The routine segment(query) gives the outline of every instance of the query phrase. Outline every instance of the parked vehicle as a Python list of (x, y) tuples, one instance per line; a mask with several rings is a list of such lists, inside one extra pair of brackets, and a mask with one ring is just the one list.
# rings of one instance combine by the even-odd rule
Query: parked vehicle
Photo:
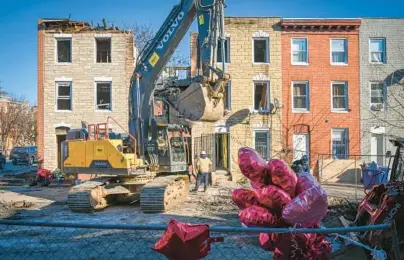
[(11, 151), (10, 156), (10, 160), (12, 160), (13, 165), (16, 165), (20, 163), (25, 163), (31, 165), (33, 165), (36, 161), (37, 163), (37, 147), (35, 146), (28, 146), (24, 147), (14, 147)]
[(2, 152), (0, 152), (0, 170), (3, 170), (5, 166), (6, 162), (6, 159), (5, 154), (4, 156)]

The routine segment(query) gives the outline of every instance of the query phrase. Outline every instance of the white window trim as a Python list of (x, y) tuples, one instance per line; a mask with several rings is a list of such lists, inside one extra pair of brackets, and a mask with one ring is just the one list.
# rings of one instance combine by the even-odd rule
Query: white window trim
[[(334, 66), (347, 66), (348, 64), (348, 39), (346, 38), (330, 38), (330, 43), (329, 41), (330, 47), (330, 64)], [(332, 40), (344, 40), (345, 42), (345, 47), (344, 45), (345, 51), (345, 58), (346, 62), (333, 62), (332, 59)]]
[[(372, 64), (386, 64), (387, 56), (387, 48), (386, 44), (387, 44), (386, 38), (382, 37), (370, 37), (368, 43), (369, 48), (368, 52), (369, 58), (369, 63)], [(384, 42), (384, 46), (383, 44), (384, 49), (383, 52), (383, 62), (372, 62), (371, 57), (371, 40), (383, 40)]]
[[(230, 54), (231, 53), (230, 48), (230, 39), (231, 41), (230, 37), (224, 37), (226, 38), (225, 45), (227, 45), (227, 52), (228, 53), (224, 54), (228, 56), (228, 60), (230, 61), (226, 62), (225, 60), (225, 64), (229, 64), (231, 63), (231, 59)], [(218, 64), (222, 64), (223, 63), (218, 61), (218, 57), (216, 57), (216, 60)], [(217, 44), (220, 44), (220, 40), (219, 43)], [(217, 53), (216, 54), (217, 56)]]
[[(110, 34), (95, 34), (94, 37), (94, 63), (97, 64), (112, 64), (112, 35)], [(110, 40), (110, 44), (111, 58), (111, 62), (97, 62), (97, 39), (106, 39), (109, 38)]]
[[(69, 78), (57, 78), (57, 80), (55, 80), (55, 112), (70, 113), (73, 111), (73, 95), (72, 97), (73, 91), (73, 83), (71, 79)], [(71, 109), (69, 110), (59, 110), (57, 105), (59, 88), (58, 87), (60, 83), (65, 84), (67, 83), (70, 84), (70, 105)]]
[[(270, 48), (269, 50), (270, 44), (270, 38), (268, 37), (253, 37), (252, 40), (252, 62), (255, 66), (256, 65), (270, 64)], [(266, 42), (266, 54), (265, 52), (266, 58), (266, 62), (255, 62), (254, 60), (255, 56), (254, 43), (255, 40), (265, 40)]]
[[(368, 85), (369, 89), (369, 107), (370, 111), (377, 112), (377, 111), (381, 111), (386, 109), (386, 96), (387, 98), (386, 91), (387, 91), (386, 84), (385, 85), (383, 81), (379, 81), (375, 80), (373, 81), (369, 81)], [(383, 93), (384, 91), (383, 99), (382, 108), (379, 110), (372, 110), (372, 105), (376, 105), (381, 103), (372, 103), (372, 90), (371, 88), (372, 84), (376, 84), (374, 83), (378, 84), (382, 83), (383, 85)]]
[[(330, 86), (331, 107), (331, 112), (336, 113), (348, 113), (349, 107), (349, 95), (348, 82), (346, 81), (331, 81)], [(346, 108), (341, 109), (339, 108), (334, 108), (333, 105), (333, 84), (344, 84), (344, 92), (346, 100)], [(345, 94), (345, 89), (348, 92), (346, 93)]]
[[(252, 107), (255, 112), (261, 112), (266, 113), (270, 112), (270, 105), (271, 105), (270, 101), (271, 93), (270, 94), (271, 87), (270, 80), (253, 80), (253, 103), (252, 101), (253, 106)], [(257, 110), (255, 108), (255, 87), (256, 83), (265, 83), (267, 87), (266, 97), (267, 99), (267, 103), (269, 107), (269, 109)]]
[[(291, 97), (292, 109), (292, 113), (310, 113), (310, 94), (309, 81), (292, 81), (291, 84)], [(306, 102), (308, 105), (306, 109), (294, 108), (294, 94), (293, 92), (294, 88), (294, 84), (305, 84), (306, 86)]]
[[(103, 80), (99, 81), (94, 81), (94, 106), (95, 112), (100, 113), (109, 113), (113, 111), (113, 92), (112, 81), (106, 81)], [(106, 110), (98, 109), (97, 106), (97, 84), (99, 83), (109, 83), (110, 85), (110, 109), (108, 110), (104, 109)]]
[[(290, 42), (291, 44), (291, 65), (297, 65), (308, 66), (309, 64), (309, 41), (307, 37), (292, 37)], [(307, 62), (294, 62), (293, 59), (293, 40), (296, 39), (306, 39), (307, 50), (306, 53), (306, 58)]]
[[(54, 52), (55, 58), (55, 64), (60, 65), (71, 65), (73, 60), (72, 46), (73, 44), (72, 38), (70, 34), (66, 35), (67, 34), (61, 34), (57, 36), (55, 34), (54, 44), (55, 42), (55, 48)], [(70, 41), (70, 62), (58, 62), (58, 41), (65, 41), (68, 40)], [(62, 37), (63, 36), (65, 37)]]
[(267, 154), (270, 159), (271, 155), (271, 133), (269, 128), (253, 128), (253, 139), (252, 141), (254, 149), (255, 149), (255, 144), (256, 146), (255, 139), (255, 134), (258, 132), (263, 132), (267, 133)]

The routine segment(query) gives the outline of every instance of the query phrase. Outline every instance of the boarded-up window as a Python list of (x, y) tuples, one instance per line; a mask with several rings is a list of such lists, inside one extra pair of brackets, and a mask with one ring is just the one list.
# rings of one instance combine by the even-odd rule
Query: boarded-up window
[(71, 61), (71, 39), (57, 39), (57, 62), (60, 63), (70, 63)]
[(97, 63), (110, 63), (111, 61), (111, 38), (97, 38), (96, 41), (96, 47)]
[(109, 82), (98, 82), (100, 83), (96, 83), (96, 109), (99, 110), (112, 110), (111, 97), (111, 83)]
[(63, 110), (70, 111), (71, 109), (71, 99), (72, 101), (71, 95), (72, 91), (71, 90), (71, 82), (57, 82), (56, 85), (56, 110)]

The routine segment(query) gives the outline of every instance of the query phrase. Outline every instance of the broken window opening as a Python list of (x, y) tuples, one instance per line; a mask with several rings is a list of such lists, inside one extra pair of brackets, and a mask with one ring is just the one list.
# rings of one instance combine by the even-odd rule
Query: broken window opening
[(269, 111), (270, 105), (270, 99), (269, 82), (255, 82), (254, 85), (254, 110), (261, 111)]
[(268, 38), (258, 38), (253, 40), (254, 44), (254, 63), (268, 63), (269, 61)]
[(111, 38), (97, 38), (96, 41), (96, 49), (97, 59), (97, 63), (111, 63)]
[(111, 99), (111, 83), (105, 82), (101, 83), (97, 83), (96, 86), (96, 109), (99, 110), (107, 110), (111, 111), (112, 110)]
[(57, 39), (57, 62), (60, 63), (70, 63), (71, 61), (71, 39)]

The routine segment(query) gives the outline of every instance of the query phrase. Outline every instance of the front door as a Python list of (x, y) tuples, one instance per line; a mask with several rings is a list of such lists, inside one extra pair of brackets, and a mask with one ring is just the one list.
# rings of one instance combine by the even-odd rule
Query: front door
[(57, 141), (57, 161), (58, 169), (61, 169), (61, 142), (65, 141), (66, 139), (66, 135), (56, 135)]
[(384, 155), (384, 142), (383, 135), (381, 134), (372, 134), (371, 141), (371, 149), (372, 161), (376, 162), (379, 165), (384, 165), (384, 159), (383, 161)]
[(215, 135), (215, 139), (216, 159), (216, 167), (223, 169), (229, 169), (229, 134), (227, 133), (216, 133)]
[(306, 134), (294, 134), (293, 137), (293, 160), (297, 160), (302, 158), (303, 155), (308, 155), (308, 135)]

